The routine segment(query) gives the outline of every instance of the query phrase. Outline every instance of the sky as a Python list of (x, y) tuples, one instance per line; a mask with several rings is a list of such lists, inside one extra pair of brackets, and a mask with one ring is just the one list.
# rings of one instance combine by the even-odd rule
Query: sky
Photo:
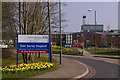
[[(64, 3), (68, 5), (66, 6), (62, 6), (63, 11), (65, 15), (66, 16), (64, 16), (67, 21), (68, 22), (64, 23), (68, 25), (64, 28), (63, 29), (64, 32), (79, 32), (81, 30), (81, 26), (83, 23), (83, 16), (86, 16), (86, 23), (89, 24), (94, 24), (95, 22), (94, 17), (95, 19), (94, 11), (96, 11), (97, 17), (97, 24), (103, 24), (104, 26), (104, 30), (107, 30), (109, 25), (110, 30), (113, 29), (118, 29), (118, 2), (66, 2)], [(92, 9), (92, 11), (88, 11), (88, 9)]]
[[(103, 24), (104, 26), (104, 30), (107, 30), (108, 25), (110, 27), (110, 31), (112, 29), (118, 29), (118, 1), (120, 1), (120, 0), (60, 0), (61, 1), (65, 3), (66, 4), (68, 5), (66, 6), (62, 6), (63, 12), (65, 14), (64, 18), (68, 21), (66, 23), (62, 23), (64, 26), (64, 24), (66, 25), (67, 23), (67, 26), (63, 28), (63, 31), (66, 32), (79, 32), (81, 30), (81, 26), (83, 23), (83, 16), (86, 16), (86, 23), (89, 24), (94, 24), (95, 20), (94, 22), (94, 11), (98, 12), (97, 13), (97, 24)], [(4, 2), (10, 1), (11, 2), (18, 1), (20, 0), (0, 0)], [(51, 2), (53, 1), (54, 2), (58, 2), (59, 0), (48, 0)], [(30, 2), (34, 2), (37, 0), (26, 0)], [(92, 9), (91, 13), (90, 11), (89, 13), (88, 9)], [(49, 1), (47, 0), (42, 0), (45, 1)]]

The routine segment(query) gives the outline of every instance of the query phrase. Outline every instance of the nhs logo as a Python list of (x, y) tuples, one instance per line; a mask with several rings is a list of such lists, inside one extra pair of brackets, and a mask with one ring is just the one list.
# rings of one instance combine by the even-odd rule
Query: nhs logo
[(48, 37), (47, 36), (43, 36), (43, 39), (47, 39)]

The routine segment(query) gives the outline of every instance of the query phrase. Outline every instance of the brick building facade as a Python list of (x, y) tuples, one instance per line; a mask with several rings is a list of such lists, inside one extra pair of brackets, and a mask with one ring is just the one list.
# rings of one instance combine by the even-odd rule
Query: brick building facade
[[(62, 45), (65, 46), (67, 44), (66, 41), (67, 43), (66, 39), (67, 41), (66, 36), (68, 35), (72, 35), (72, 37), (71, 41), (72, 39), (71, 43), (68, 44), (71, 45), (77, 46), (77, 45), (82, 43), (82, 42), (86, 43), (87, 42), (92, 45), (94, 45), (95, 41), (94, 43), (94, 35), (95, 37), (94, 33), (88, 32), (83, 33), (85, 32), (77, 32), (73, 33), (63, 32), (62, 35)], [(120, 34), (114, 34), (116, 33), (108, 34), (100, 32), (96, 32), (96, 46), (103, 44), (107, 44), (111, 46), (112, 47), (117, 47), (115, 48), (119, 47), (120, 49)], [(52, 35), (52, 44), (56, 45), (60, 45), (60, 36), (59, 32), (53, 32)]]

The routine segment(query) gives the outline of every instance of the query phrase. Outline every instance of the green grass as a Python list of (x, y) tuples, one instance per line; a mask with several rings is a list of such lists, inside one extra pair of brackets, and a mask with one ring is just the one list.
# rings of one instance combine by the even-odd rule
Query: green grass
[[(96, 54), (101, 55), (120, 55), (120, 50), (114, 49), (96, 49)], [(94, 49), (84, 49), (87, 51), (93, 54)]]
[(2, 59), (0, 59), (0, 66), (2, 66)]
[(62, 54), (73, 55), (83, 55), (81, 52), (80, 53), (78, 49), (72, 49), (72, 50), (64, 53)]
[[(41, 70), (43, 71), (37, 70), (33, 70), (24, 72), (14, 73), (16, 74), (8, 73), (3, 73), (2, 75), (3, 79), (4, 79), (8, 80), (6, 79), (11, 78), (11, 80), (13, 80), (14, 77), (15, 80), (16, 80), (18, 78), (29, 78), (30, 77), (39, 75), (49, 72), (56, 70), (59, 68), (59, 65), (53, 58), (52, 63), (54, 63), (54, 64), (53, 68), (51, 68), (47, 70)], [(4, 66), (8, 66), (14, 64), (16, 64), (16, 58), (12, 59), (3, 59), (2, 62), (3, 67)], [(34, 58), (34, 62), (48, 62), (48, 57), (41, 57), (39, 58), (35, 56)], [(20, 63), (24, 62), (22, 60), (22, 56), (23, 55), (19, 54), (19, 63)], [(16, 54), (15, 53), (15, 55), (16, 55)], [(16, 78), (16, 79), (15, 79), (15, 78)]]
[(2, 66), (8, 66), (16, 62), (16, 60), (14, 59), (2, 59)]
[[(2, 66), (8, 66), (14, 64), (16, 64), (17, 62), (17, 58), (14, 58), (10, 59), (2, 59)], [(20, 63), (21, 63), (22, 59), (22, 55), (19, 54), (18, 63)], [(16, 54), (13, 55), (18, 56)]]
[(8, 49), (13, 50), (17, 50), (17, 47), (8, 47)]
[[(15, 74), (10, 73), (6, 74), (8, 73), (3, 73), (2, 76), (4, 79), (7, 78), (5, 79), (10, 78), (30, 78), (30, 77), (39, 75), (49, 72), (53, 71), (58, 69), (59, 67), (58, 63), (53, 59), (54, 66), (52, 66), (54, 67), (46, 70), (39, 71), (41, 70), (33, 70), (24, 72), (20, 72)], [(39, 62), (39, 58), (35, 58), (38, 59)], [(43, 60), (43, 57), (42, 58)]]
[[(2, 76), (3, 80), (7, 80), (11, 78), (11, 80), (15, 80), (19, 78), (27, 78), (39, 75), (49, 72), (56, 70), (59, 68), (59, 65), (53, 58), (52, 63), (54, 63), (54, 64), (53, 68), (51, 68), (47, 70), (41, 70), (43, 71), (38, 70), (34, 70), (23, 72), (16, 73), (14, 74), (10, 73), (6, 74), (8, 73), (3, 73)], [(15, 54), (9, 51), (10, 50), (16, 50), (16, 49), (14, 46), (13, 48), (3, 49), (2, 54), (2, 58), (4, 58), (0, 61), (2, 61), (2, 66), (7, 66), (12, 65), (17, 63), (17, 57), (16, 59), (17, 54)], [(48, 57), (43, 57), (37, 58), (39, 57), (34, 56), (34, 60), (35, 64), (37, 62), (48, 62)], [(18, 63), (22, 63), (23, 62), (22, 58), (22, 54), (19, 54), (18, 59)]]
[[(69, 55), (83, 55), (81, 52), (80, 53), (78, 49), (71, 48), (71, 50), (69, 51), (64, 51), (63, 49), (62, 54)], [(60, 51), (53, 51), (53, 54), (60, 54)]]

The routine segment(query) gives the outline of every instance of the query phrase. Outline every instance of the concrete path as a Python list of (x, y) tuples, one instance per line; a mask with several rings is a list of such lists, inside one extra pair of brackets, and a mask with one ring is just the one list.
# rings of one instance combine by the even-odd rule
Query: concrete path
[[(119, 64), (120, 63), (120, 59), (114, 59), (110, 57), (120, 57), (120, 56), (108, 55), (98, 55), (92, 54), (84, 50), (83, 51), (84, 51), (83, 54), (84, 56), (82, 57), (86, 58), (90, 58), (104, 61), (112, 63)], [(79, 51), (82, 52), (82, 49), (80, 49), (78, 48)]]
[[(78, 63), (71, 59), (62, 57), (62, 64), (61, 64), (59, 69), (55, 71), (46, 73), (46, 74), (41, 75), (33, 77), (31, 78), (73, 78), (80, 75), (86, 76), (83, 74), (86, 74), (87, 70), (88, 69), (84, 66)], [(59, 57), (55, 56), (57, 57), (53, 57), (58, 61), (59, 64)]]

